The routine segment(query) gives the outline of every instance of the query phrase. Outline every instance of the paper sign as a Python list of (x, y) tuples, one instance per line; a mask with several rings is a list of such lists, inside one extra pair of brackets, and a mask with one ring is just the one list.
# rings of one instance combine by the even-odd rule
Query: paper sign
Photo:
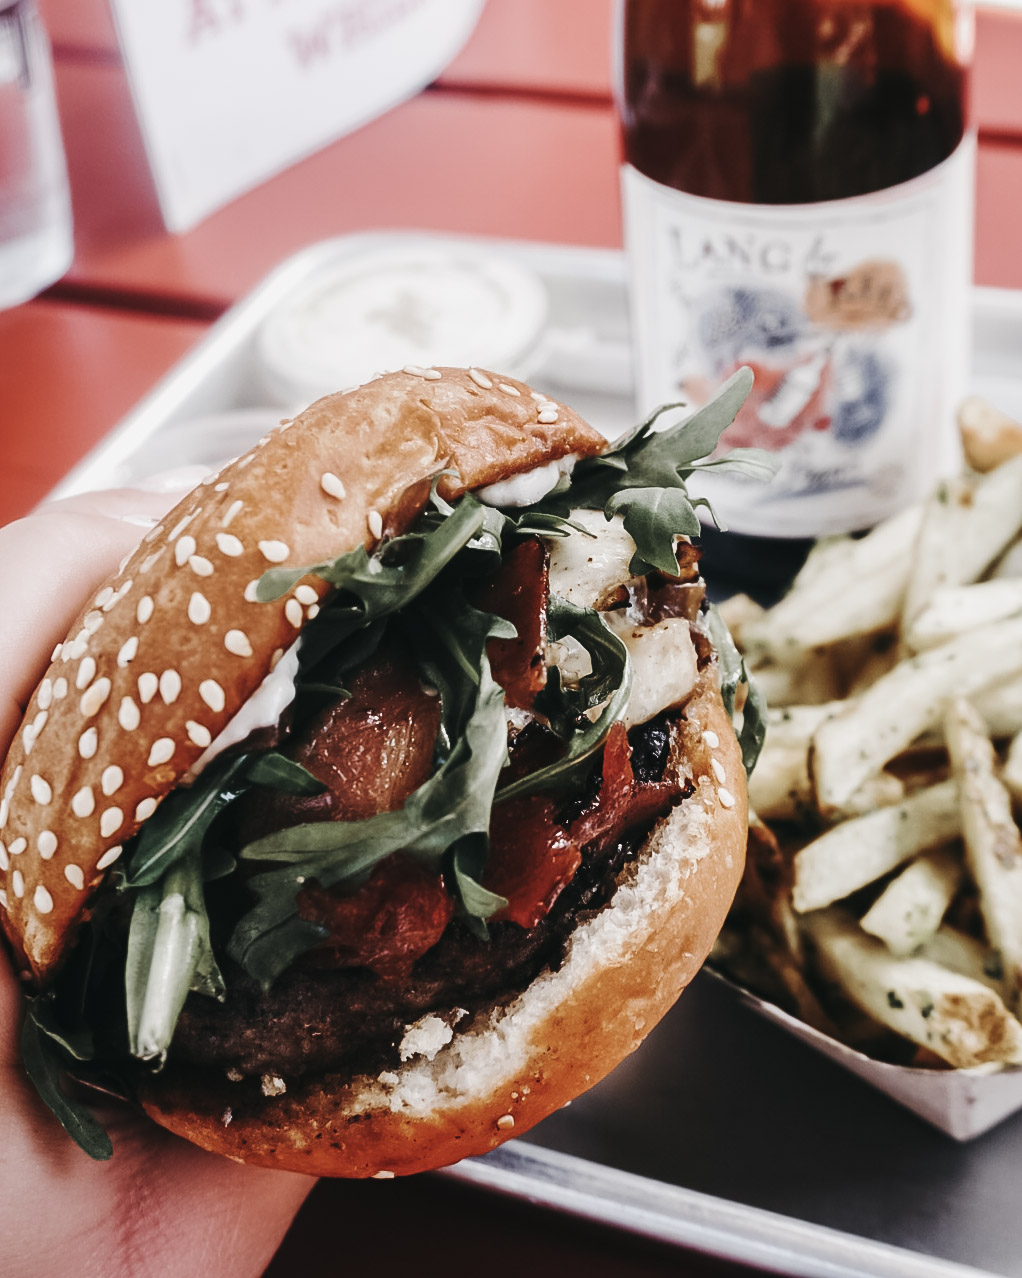
[(468, 40), (485, 0), (162, 0), (156, 4), (110, 0), (166, 226), (184, 232), (215, 209), (275, 173), (410, 96), (433, 80)]

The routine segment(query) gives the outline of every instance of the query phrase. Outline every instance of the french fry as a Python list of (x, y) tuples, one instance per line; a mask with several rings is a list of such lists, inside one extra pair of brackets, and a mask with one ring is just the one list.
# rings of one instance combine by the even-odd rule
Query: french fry
[(997, 738), (1013, 737), (1022, 731), (1022, 677), (1014, 677), (979, 691), (971, 700), (987, 726), (992, 737)]
[(960, 858), (948, 849), (938, 849), (913, 861), (888, 885), (860, 921), (863, 930), (883, 941), (891, 952), (898, 956), (906, 956), (916, 951), (934, 936), (962, 880), (964, 871)]
[(1001, 774), (1001, 778), (1009, 793), (1016, 804), (1022, 804), (1022, 730), (1012, 738)]
[(835, 909), (812, 914), (803, 922), (816, 951), (817, 962), (824, 977), (836, 983), (851, 1002), (900, 1035), (932, 1051), (958, 1069), (993, 1063), (1008, 1065), (1022, 1064), (1022, 1025), (1011, 1015), (998, 995), (986, 985), (923, 958), (892, 956), (883, 943), (865, 934), (854, 919), (843, 910)]
[(972, 396), (962, 401), (957, 414), (965, 455), (969, 465), (981, 472), (992, 470), (1010, 458), (1022, 452), (1022, 425), (980, 396)]
[(1022, 527), (1022, 455), (1005, 463), (977, 480), (962, 479), (945, 483), (926, 504), (902, 610), (901, 628), (904, 635), (938, 589), (974, 582), (1015, 538)]
[(718, 611), (738, 646), (744, 649), (743, 626), (760, 617), (765, 609), (748, 595), (743, 593), (736, 593), (718, 604)]
[(1022, 835), (1013, 819), (1010, 795), (996, 774), (996, 757), (982, 720), (968, 701), (958, 696), (948, 707), (945, 722), (945, 734), (950, 757), (959, 785), (963, 832), (969, 869), (976, 884), (989, 941), (999, 952), (1004, 965), (1006, 999), (1012, 1007), (1017, 1006), (1022, 982)]
[(1006, 579), (1022, 577), (1022, 541), (1017, 540), (1009, 546), (992, 567), (987, 575), (992, 579)]
[(840, 900), (886, 874), (919, 853), (950, 841), (960, 833), (961, 821), (957, 782), (950, 780), (921, 791), (899, 803), (842, 822), (805, 846), (794, 858), (793, 907), (800, 913), (816, 910)]
[(840, 539), (823, 544), (814, 565), (812, 555), (788, 594), (777, 604), (743, 628), (746, 651), (754, 661), (769, 658), (782, 665), (799, 665), (807, 651), (856, 635), (874, 633), (894, 624), (899, 616), (910, 570), (909, 557), (921, 524), (922, 508), (916, 505), (885, 521), (861, 539)]
[(812, 762), (818, 801), (823, 812), (841, 810), (848, 798), (872, 775), (929, 729), (939, 724), (945, 703), (956, 694), (968, 695), (1022, 671), (1022, 619), (1013, 617), (901, 662), (839, 715), (824, 722), (815, 735)]
[(1022, 613), (1022, 578), (1006, 578), (957, 587), (948, 587), (935, 591), (928, 603), (910, 623), (904, 637), (907, 648), (917, 652), (938, 646), (962, 634), (975, 631), (984, 626)]
[(827, 703), (839, 697), (841, 690), (830, 652), (825, 649), (807, 653), (802, 665), (794, 667), (772, 663), (754, 666), (753, 670), (756, 680), (770, 707), (785, 707), (801, 704), (812, 705)]
[(918, 957), (925, 958), (986, 985), (1000, 995), (1003, 990), (1003, 967), (999, 954), (971, 936), (945, 924), (937, 932), (919, 951)]
[[(819, 705), (797, 705), (769, 709), (765, 742), (755, 769), (749, 779), (750, 803), (757, 813), (766, 820), (794, 820), (814, 811), (815, 792), (809, 769), (809, 757), (813, 733), (828, 716), (840, 712), (845, 702), (832, 702)], [(844, 812), (854, 815), (897, 802), (904, 797), (905, 787), (897, 777), (881, 771), (869, 778), (847, 802)]]

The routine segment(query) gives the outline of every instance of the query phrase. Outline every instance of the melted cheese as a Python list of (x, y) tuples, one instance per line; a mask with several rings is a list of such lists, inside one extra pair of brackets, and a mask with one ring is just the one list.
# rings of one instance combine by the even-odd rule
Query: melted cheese
[(627, 727), (646, 722), (665, 710), (684, 701), (694, 688), (697, 672), (697, 663), (689, 623), (681, 618), (668, 618), (652, 625), (636, 625), (624, 612), (604, 613), (604, 619), (625, 644), (632, 662), (633, 674), (631, 694), (622, 720)]
[(567, 538), (550, 539), (550, 591), (579, 606), (596, 608), (630, 578), (629, 564), (636, 547), (631, 537), (624, 529), (622, 519), (616, 516), (608, 522), (601, 511), (579, 510), (571, 512), (570, 520), (581, 525), (591, 536), (574, 532)]

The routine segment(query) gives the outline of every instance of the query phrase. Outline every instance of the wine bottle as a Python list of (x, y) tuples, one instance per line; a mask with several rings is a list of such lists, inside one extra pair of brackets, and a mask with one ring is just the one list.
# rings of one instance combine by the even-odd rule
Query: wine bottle
[(623, 0), (620, 9), (618, 96), (624, 149), (623, 200), (632, 294), (639, 408), (680, 400), (697, 407), (734, 368), (747, 363), (756, 375), (755, 390), (722, 444), (765, 448), (778, 455), (782, 469), (768, 487), (727, 475), (708, 480), (702, 489), (729, 530), (758, 539), (795, 539), (861, 529), (920, 497), (960, 462), (953, 414), (965, 377), (975, 143), (966, 116), (969, 13), (949, 0)]

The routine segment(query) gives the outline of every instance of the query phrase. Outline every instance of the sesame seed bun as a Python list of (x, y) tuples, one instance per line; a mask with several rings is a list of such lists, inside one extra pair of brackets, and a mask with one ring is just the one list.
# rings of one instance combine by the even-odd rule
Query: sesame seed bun
[(669, 769), (693, 784), (693, 792), (660, 821), (619, 876), (612, 901), (573, 930), (562, 965), (542, 972), (514, 1001), (482, 1011), (429, 1058), (430, 1051), (378, 1076), (321, 1076), (273, 1096), (263, 1096), (257, 1080), (231, 1082), (221, 1071), (169, 1069), (146, 1084), (141, 1103), (156, 1121), (202, 1147), (245, 1162), (322, 1176), (361, 1177), (413, 1174), (481, 1154), (529, 1128), (604, 1077), (641, 1043), (672, 1005), (704, 961), (732, 903), (744, 864), (747, 824), (744, 770), (732, 727), (723, 709), (712, 666), (676, 727)]
[(461, 477), (441, 479), (440, 492), (448, 499), (572, 454), (585, 457), (602, 451), (606, 440), (574, 413), (514, 379), (477, 370), (442, 368), (387, 374), (355, 390), (322, 399), (196, 488), (157, 526), (81, 611), (33, 696), (0, 774), (0, 921), (35, 986), (44, 987), (59, 968), (99, 886), (133, 834), (248, 699), (316, 610), (327, 583), (311, 576), (275, 603), (255, 603), (254, 585), (267, 569), (327, 560), (405, 528), (425, 506), (431, 477), (448, 468)]
[[(520, 383), (488, 372), (446, 369), (408, 369), (319, 402), (194, 490), (144, 541), (82, 610), (37, 688), (0, 776), (0, 919), (33, 986), (45, 989), (65, 959), (96, 892), (125, 844), (244, 704), (318, 610), (327, 583), (310, 575), (275, 603), (255, 603), (255, 583), (268, 568), (320, 562), (405, 529), (424, 508), (432, 476), (449, 468), (440, 492), (449, 499), (569, 456), (595, 456), (606, 441), (573, 413)], [(654, 828), (619, 875), (609, 903), (576, 919), (562, 958), (515, 995), (451, 1028), (428, 1014), (406, 1036), (401, 1069), (373, 1076), (231, 1081), (220, 1071), (173, 1064), (142, 1083), (141, 1102), (158, 1122), (205, 1148), (252, 1163), (335, 1177), (409, 1174), (487, 1150), (529, 1127), (607, 1074), (657, 1023), (702, 963), (727, 913), (743, 869), (747, 816), (744, 768), (720, 695), (716, 665), (709, 660), (673, 725), (669, 768), (686, 796)]]

